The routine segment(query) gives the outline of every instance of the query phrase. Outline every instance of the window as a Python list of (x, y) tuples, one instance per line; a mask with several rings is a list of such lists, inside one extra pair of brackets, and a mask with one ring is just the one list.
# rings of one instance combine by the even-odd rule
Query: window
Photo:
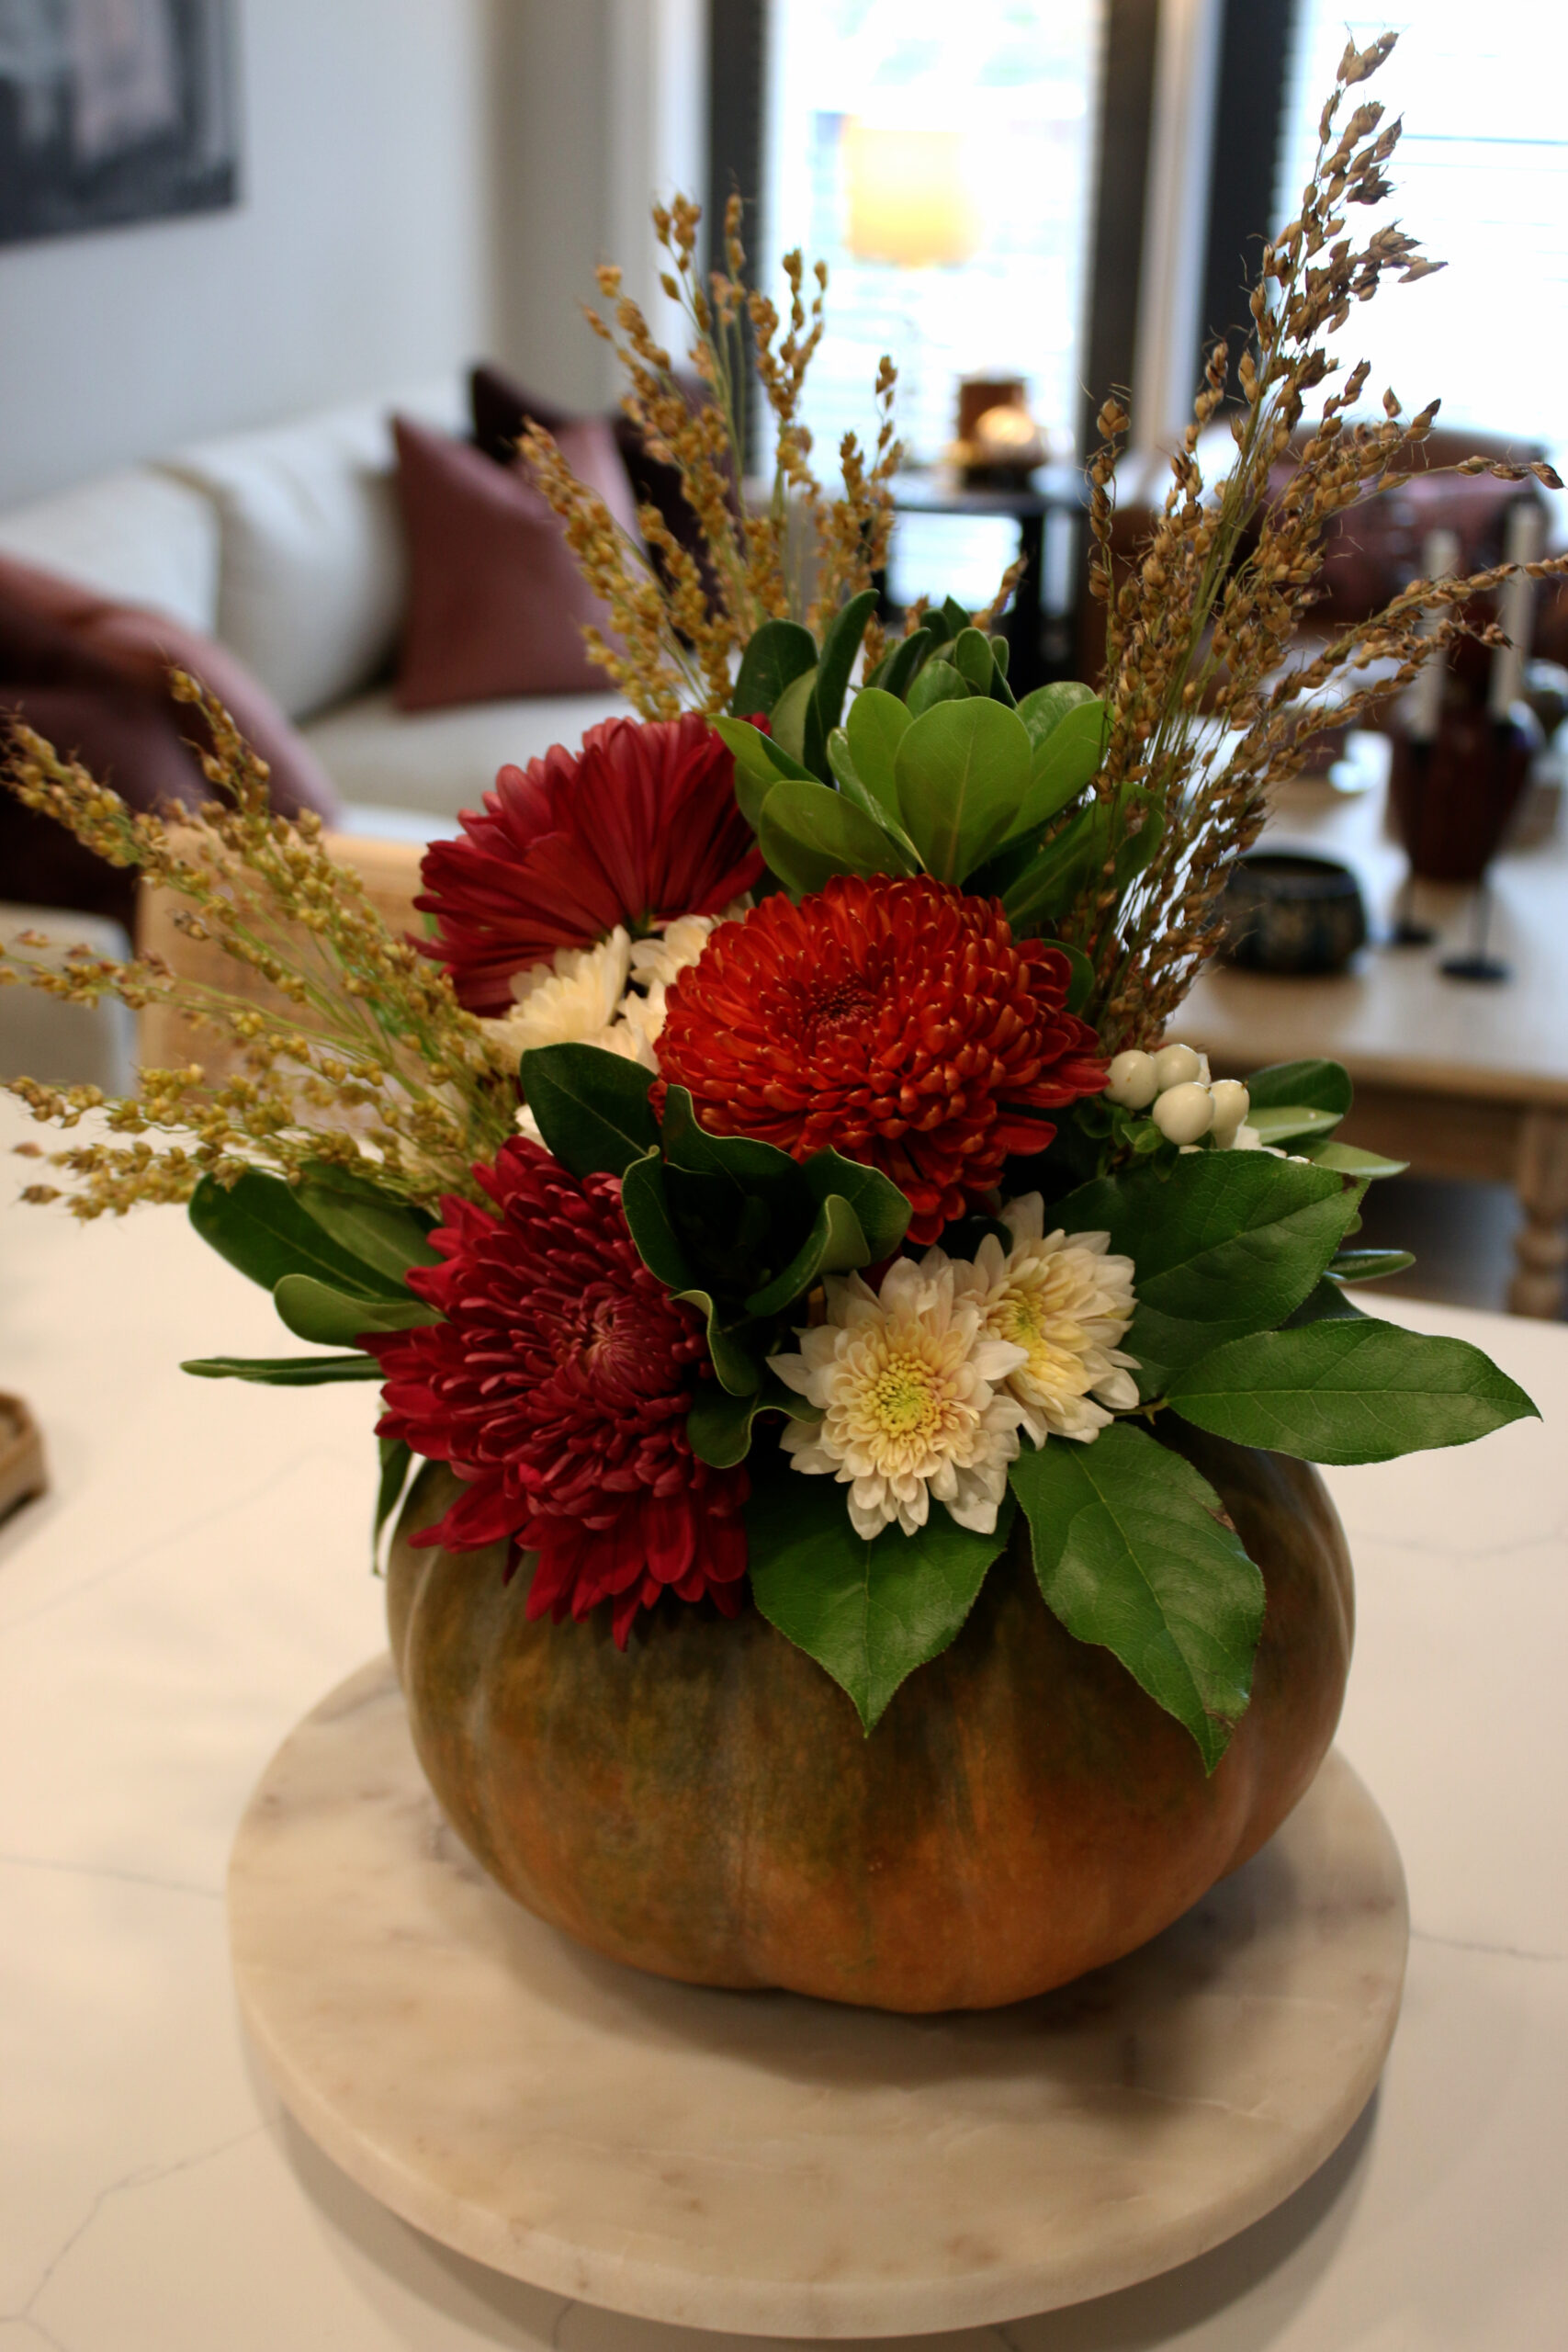
[(1568, 16), (1555, 0), (1527, 0), (1488, 12), (1465, 0), (1424, 0), (1387, 15), (1347, 14), (1329, 0), (1298, 0), (1290, 68), (1277, 227), (1292, 217), (1315, 150), (1317, 113), (1348, 33), (1362, 45), (1388, 26), (1401, 33), (1399, 48), (1365, 93), (1404, 116), (1406, 128), (1393, 164), (1398, 194), (1389, 210), (1447, 270), (1406, 288), (1389, 281), (1373, 304), (1354, 310), (1337, 344), (1348, 363), (1364, 356), (1372, 363), (1367, 404), (1373, 408), (1390, 385), (1410, 413), (1440, 392), (1443, 424), (1464, 424), (1554, 447), (1568, 441), (1568, 137), (1562, 96), (1568, 72)]

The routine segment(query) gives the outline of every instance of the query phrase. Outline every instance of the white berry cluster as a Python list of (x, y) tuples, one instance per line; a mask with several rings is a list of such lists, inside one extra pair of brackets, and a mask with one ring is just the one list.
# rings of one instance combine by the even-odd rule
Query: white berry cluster
[(1166, 1139), (1190, 1150), (1208, 1137), (1218, 1149), (1258, 1148), (1258, 1137), (1247, 1123), (1251, 1102), (1247, 1087), (1235, 1080), (1211, 1080), (1208, 1058), (1184, 1044), (1171, 1043), (1153, 1054), (1133, 1048), (1119, 1054), (1111, 1061), (1107, 1100), (1131, 1111), (1147, 1111)]

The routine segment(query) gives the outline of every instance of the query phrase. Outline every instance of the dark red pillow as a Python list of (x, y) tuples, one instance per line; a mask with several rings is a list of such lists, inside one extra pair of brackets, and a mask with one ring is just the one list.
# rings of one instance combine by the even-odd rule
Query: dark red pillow
[[(340, 819), (338, 797), (316, 757), (262, 687), (227, 650), (167, 616), (142, 608), (114, 604), (89, 588), (0, 556), (0, 720), (17, 715), (63, 753), (73, 755), (138, 810), (153, 811), (171, 804), (194, 808), (212, 796), (198, 762), (212, 741), (199, 711), (172, 700), (167, 671), (176, 665), (197, 676), (228, 708), (245, 738), (270, 766), (272, 808), (290, 819), (310, 808), (331, 826)], [(135, 875), (97, 859), (62, 827), (24, 808), (10, 794), (0, 790), (0, 896), (25, 904), (62, 906), (108, 914), (130, 925), (134, 908)]]
[[(520, 469), (498, 467), (479, 449), (399, 417), (394, 422), (410, 581), (396, 698), (404, 709), (417, 710), (517, 695), (606, 690), (605, 673), (589, 661), (581, 630), (585, 624), (608, 631), (608, 614), (579, 575), (558, 517)], [(562, 423), (556, 436), (575, 475), (598, 492), (623, 527), (636, 535), (635, 510), (609, 427), (601, 421)]]

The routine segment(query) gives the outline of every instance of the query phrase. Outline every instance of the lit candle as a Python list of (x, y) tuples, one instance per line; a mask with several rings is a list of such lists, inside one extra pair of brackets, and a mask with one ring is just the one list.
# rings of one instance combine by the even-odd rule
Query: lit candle
[[(1516, 570), (1503, 585), (1499, 600), (1498, 619), (1510, 642), (1495, 652), (1489, 685), (1488, 710), (1495, 722), (1506, 723), (1522, 688), (1523, 670), (1529, 645), (1535, 582), (1523, 569)], [(1505, 553), (1507, 562), (1521, 567), (1539, 558), (1542, 521), (1541, 508), (1533, 497), (1516, 501), (1507, 514)]]

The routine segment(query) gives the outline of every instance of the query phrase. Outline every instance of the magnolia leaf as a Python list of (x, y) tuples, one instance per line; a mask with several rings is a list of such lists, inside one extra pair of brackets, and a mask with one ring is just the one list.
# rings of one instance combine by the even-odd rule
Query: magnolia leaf
[(959, 882), (995, 848), (1008, 830), (1029, 779), (1029, 741), (1017, 714), (987, 699), (941, 703), (912, 722), (897, 748), (895, 775), (900, 814), (928, 871), (941, 880)]
[(807, 1238), (783, 1271), (762, 1288), (753, 1293), (745, 1302), (748, 1313), (761, 1319), (780, 1316), (823, 1275), (844, 1272), (870, 1262), (873, 1254), (852, 1206), (839, 1194), (830, 1194), (822, 1202)]
[(579, 1044), (563, 1044), (530, 1049), (520, 1057), (520, 1080), (525, 1100), (549, 1151), (579, 1178), (599, 1171), (618, 1176), (659, 1141), (659, 1129), (648, 1099), (654, 1074), (636, 1063), (598, 1047)]
[(181, 1370), (205, 1378), (235, 1378), (254, 1383), (285, 1386), (308, 1386), (345, 1380), (381, 1380), (379, 1363), (367, 1354), (357, 1353), (254, 1360), (229, 1356), (184, 1361)]
[(798, 623), (784, 619), (773, 619), (764, 622), (749, 639), (739, 667), (730, 706), (731, 713), (739, 719), (771, 713), (785, 688), (818, 665), (818, 648), (812, 633)]
[(795, 678), (781, 694), (771, 713), (772, 740), (795, 762), (803, 763), (806, 757), (805, 738), (807, 714), (816, 684), (817, 671), (814, 666)]
[(878, 1262), (893, 1254), (904, 1238), (911, 1213), (910, 1203), (898, 1187), (883, 1172), (844, 1157), (831, 1148), (824, 1148), (799, 1165), (799, 1172), (813, 1199), (819, 1204), (837, 1193), (852, 1208), (868, 1244), (868, 1262)]
[(208, 1176), (202, 1178), (189, 1202), (189, 1221), (203, 1239), (245, 1276), (272, 1291), (285, 1275), (308, 1272), (335, 1288), (381, 1298), (405, 1298), (401, 1272), (390, 1272), (341, 1244), (302, 1204), (293, 1188), (281, 1179), (247, 1169), (231, 1186)]
[(1043, 739), (1032, 739), (1031, 772), (1008, 836), (1038, 829), (1068, 805), (1095, 776), (1102, 763), (1109, 737), (1109, 713), (1097, 696), (1067, 707)]
[(1410, 1163), (1386, 1157), (1338, 1140), (1309, 1137), (1301, 1142), (1299, 1156), (1306, 1158), (1315, 1166), (1375, 1182), (1404, 1172)]
[(969, 686), (952, 663), (944, 659), (934, 656), (919, 671), (909, 686), (906, 698), (907, 706), (912, 714), (919, 717), (942, 702), (950, 700), (964, 701), (969, 698)]
[(1068, 1195), (1052, 1213), (1068, 1232), (1109, 1231), (1111, 1250), (1131, 1256), (1135, 1269), (1136, 1314), (1122, 1345), (1138, 1359), (1140, 1389), (1146, 1397), (1160, 1394), (1170, 1374), (1229, 1341), (1278, 1324), (1303, 1301), (1328, 1266), (1356, 1214), (1360, 1193), (1327, 1171), (1280, 1161), (1264, 1153), (1230, 1151), (1189, 1154), (1164, 1167), (1147, 1163), (1097, 1180)]
[(1246, 1080), (1253, 1111), (1289, 1105), (1300, 1105), (1344, 1116), (1352, 1106), (1353, 1090), (1348, 1072), (1339, 1064), (1329, 1059), (1317, 1058), (1268, 1066)]
[(1540, 1415), (1529, 1397), (1481, 1351), (1465, 1341), (1419, 1334), (1359, 1315), (1321, 1319), (1296, 1329), (1258, 1332), (1223, 1347), (1180, 1372), (1167, 1392), (1171, 1408), (1193, 1424), (1236, 1442), (1335, 1465), (1385, 1461), (1411, 1452), (1472, 1442), (1518, 1418)]
[(1404, 1271), (1416, 1263), (1414, 1253), (1393, 1249), (1361, 1249), (1339, 1251), (1330, 1262), (1327, 1272), (1337, 1283), (1357, 1283), (1382, 1279)]
[(932, 1505), (927, 1525), (912, 1539), (895, 1525), (869, 1543), (856, 1535), (849, 1520), (846, 1488), (826, 1474), (808, 1476), (789, 1471), (784, 1455), (747, 1511), (749, 1566), (753, 1598), (760, 1611), (781, 1634), (820, 1663), (852, 1700), (868, 1736), (909, 1673), (950, 1646), (964, 1624), (990, 1566), (1005, 1546), (1013, 1511), (1010, 1497), (1004, 1501), (994, 1534), (979, 1534), (957, 1527), (941, 1504)]
[(694, 1455), (716, 1468), (731, 1468), (746, 1457), (751, 1444), (757, 1415), (772, 1410), (805, 1421), (819, 1418), (818, 1409), (785, 1387), (773, 1373), (766, 1373), (760, 1389), (750, 1395), (734, 1395), (716, 1383), (705, 1384), (686, 1420), (686, 1432)]
[(1010, 1475), (1030, 1524), (1036, 1574), (1047, 1605), (1075, 1638), (1111, 1649), (1146, 1693), (1190, 1731), (1212, 1773), (1249, 1701), (1253, 1663), (1264, 1617), (1264, 1583), (1225, 1513), (1220, 1498), (1192, 1465), (1129, 1422), (1115, 1422), (1087, 1445), (1054, 1440), (1017, 1459)]
[(814, 893), (835, 875), (903, 875), (911, 870), (911, 862), (875, 820), (840, 794), (818, 784), (785, 779), (776, 784), (763, 805), (757, 840), (769, 866), (796, 897)]
[(282, 1322), (296, 1336), (318, 1345), (355, 1346), (365, 1332), (400, 1330), (440, 1321), (438, 1310), (404, 1292), (401, 1301), (372, 1300), (334, 1288), (311, 1276), (295, 1273), (282, 1277), (274, 1289), (274, 1301)]
[(1293, 1103), (1250, 1108), (1247, 1114), (1248, 1121), (1266, 1146), (1280, 1146), (1304, 1136), (1325, 1136), (1338, 1125), (1342, 1113)]

